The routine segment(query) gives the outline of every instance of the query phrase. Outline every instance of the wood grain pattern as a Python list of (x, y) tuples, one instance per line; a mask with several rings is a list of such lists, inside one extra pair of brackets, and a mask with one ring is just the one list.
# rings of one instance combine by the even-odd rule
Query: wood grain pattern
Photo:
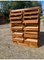
[(19, 17), (11, 17), (10, 20), (15, 19), (13, 20), (17, 19), (21, 19), (23, 17), (21, 16)]
[(35, 34), (31, 35), (33, 34), (26, 34), (25, 32), (24, 37), (27, 38), (38, 38), (38, 35), (33, 35)]
[(27, 24), (25, 23), (34, 24), (38, 24), (38, 20), (24, 20), (23, 23), (24, 23)]
[(22, 21), (12, 21), (9, 23), (14, 24), (20, 23), (21, 25)]
[(38, 15), (34, 15), (36, 16), (25, 16), (22, 18), (31, 18), (29, 19), (34, 18), (38, 18)]
[(31, 32), (26, 31), (26, 33), (24, 30), (24, 34), (27, 34), (38, 35), (38, 32), (34, 32), (30, 31)]
[(34, 47), (38, 47), (38, 39), (27, 39), (23, 42), (29, 46)]
[(15, 42), (19, 42), (22, 43), (23, 42), (23, 38), (13, 38), (14, 43)]
[(38, 27), (24, 27), (23, 31), (24, 30), (28, 30), (31, 31), (29, 30), (33, 31), (36, 30), (34, 31), (38, 31)]
[(16, 13), (12, 12), (14, 13), (10, 13), (10, 16), (13, 16), (22, 15), (22, 13)]
[(11, 34), (13, 35), (11, 36), (16, 37), (23, 37), (23, 33), (17, 32), (15, 32)]
[(40, 12), (40, 7), (34, 7), (32, 8), (27, 8), (23, 9), (11, 10), (10, 13), (10, 21), (12, 34), (12, 41), (15, 43), (20, 44), (26, 46), (35, 47), (39, 47), (39, 39), (40, 25), (40, 16), (41, 10)]
[(40, 12), (38, 11), (34, 12), (36, 11), (30, 11), (28, 12), (24, 12), (23, 16), (24, 15), (26, 15), (37, 14)]

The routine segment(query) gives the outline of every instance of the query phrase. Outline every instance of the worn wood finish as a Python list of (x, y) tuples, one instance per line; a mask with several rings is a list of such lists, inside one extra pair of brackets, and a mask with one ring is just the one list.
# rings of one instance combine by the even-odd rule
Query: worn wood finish
[(11, 28), (13, 30), (22, 30), (24, 28), (21, 26), (16, 26)]
[(25, 30), (32, 31), (38, 31), (38, 26), (36, 27), (31, 27), (27, 26), (29, 27), (23, 27), (25, 28), (23, 30), (27, 31)]
[(23, 22), (21, 21), (11, 21), (11, 24), (21, 24)]
[(11, 17), (10, 20), (12, 20), (13, 18), (13, 20), (17, 19), (21, 19), (22, 17), (23, 16), (19, 17)]
[(16, 37), (23, 37), (23, 33), (17, 32), (15, 32), (11, 34), (13, 35), (11, 36)]
[(31, 23), (29, 24), (38, 24), (38, 20), (24, 20), (23, 23), (27, 24)]
[(24, 33), (29, 34), (33, 34), (31, 35), (35, 34), (33, 35), (38, 35), (38, 32), (36, 32), (28, 31), (30, 32), (26, 31), (23, 33), (26, 34)]
[(27, 38), (38, 38), (38, 35), (30, 34), (26, 34), (25, 32), (24, 37)]
[(18, 42), (22, 43), (23, 42), (23, 38), (13, 38), (13, 42), (17, 42), (18, 44)]
[(41, 10), (40, 12), (40, 7), (34, 7), (32, 8), (28, 8), (15, 10), (11, 10), (10, 13), (10, 21), (12, 33), (12, 41), (18, 44), (24, 45), (27, 46), (35, 47), (39, 47), (39, 39), (40, 25), (40, 16)]
[(38, 39), (27, 39), (23, 42), (29, 46), (34, 47), (38, 47)]

